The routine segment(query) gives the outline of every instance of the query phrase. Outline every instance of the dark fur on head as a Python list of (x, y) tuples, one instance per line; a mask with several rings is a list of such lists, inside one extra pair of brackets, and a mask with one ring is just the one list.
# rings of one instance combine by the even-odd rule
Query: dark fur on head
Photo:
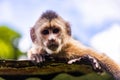
[[(71, 28), (69, 23), (65, 21), (63, 21), (65, 20), (61, 18), (63, 17), (61, 17), (55, 12), (51, 10), (48, 10), (42, 14), (40, 18), (40, 20), (39, 18), (36, 24), (35, 25), (36, 26), (38, 22), (39, 23), (43, 18), (43, 20), (46, 19), (50, 21), (54, 20), (55, 19), (61, 20), (65, 25), (65, 28), (67, 35), (71, 36)], [(36, 35), (34, 26), (30, 29), (30, 36), (32, 40), (32, 42), (38, 43), (37, 42), (37, 38), (36, 40), (37, 36)], [(44, 24), (44, 21), (43, 22)]]
[(55, 18), (59, 18), (58, 17), (57, 13), (53, 12), (55, 11), (49, 10), (45, 12), (44, 12), (41, 17), (41, 19), (44, 19), (45, 18), (49, 20), (50, 21)]
[[(51, 10), (48, 10), (41, 15), (41, 19), (45, 19), (44, 18), (50, 21), (54, 19), (59, 17), (59, 15), (55, 12)], [(70, 37), (71, 35), (71, 31), (70, 24), (67, 22), (65, 22), (67, 32)]]

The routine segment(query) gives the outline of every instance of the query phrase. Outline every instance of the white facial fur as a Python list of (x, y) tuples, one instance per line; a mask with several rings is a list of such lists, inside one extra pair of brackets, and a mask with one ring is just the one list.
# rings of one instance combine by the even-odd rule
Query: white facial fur
[(58, 48), (54, 51), (48, 48), (47, 45), (48, 41), (45, 41), (43, 42), (44, 48), (47, 52), (48, 53), (50, 54), (55, 53), (59, 53), (57, 52), (61, 51), (62, 46), (61, 41), (61, 39), (57, 39), (58, 44), (59, 44)]

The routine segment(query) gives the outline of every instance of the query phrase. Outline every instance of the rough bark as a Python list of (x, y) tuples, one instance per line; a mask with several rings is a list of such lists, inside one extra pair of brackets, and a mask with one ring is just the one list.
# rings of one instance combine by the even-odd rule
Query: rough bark
[(17, 80), (21, 79), (22, 80), (28, 77), (38, 77), (44, 80), (50, 80), (58, 74), (62, 73), (66, 73), (76, 76), (76, 75), (79, 76), (95, 72), (92, 68), (91, 65), (87, 65), (82, 63), (83, 64), (67, 64), (66, 62), (46, 61), (46, 62), (39, 64), (35, 64), (31, 61), (27, 60), (23, 60), (19, 61), (15, 60), (0, 60), (0, 76), (4, 78), (9, 80), (10, 78), (19, 79)]

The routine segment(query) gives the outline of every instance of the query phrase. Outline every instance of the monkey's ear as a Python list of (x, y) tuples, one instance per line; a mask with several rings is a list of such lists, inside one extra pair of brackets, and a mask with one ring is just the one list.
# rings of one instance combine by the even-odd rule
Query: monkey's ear
[(68, 22), (64, 23), (66, 24), (66, 27), (67, 33), (70, 37), (71, 35), (71, 28), (69, 23)]
[(31, 28), (30, 32), (30, 36), (32, 40), (32, 42), (35, 42), (36, 38), (35, 29), (33, 28)]

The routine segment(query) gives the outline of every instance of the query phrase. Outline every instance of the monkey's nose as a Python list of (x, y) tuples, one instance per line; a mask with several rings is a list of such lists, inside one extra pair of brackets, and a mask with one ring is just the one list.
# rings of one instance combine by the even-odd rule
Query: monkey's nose
[(55, 42), (55, 39), (50, 39), (49, 42)]

